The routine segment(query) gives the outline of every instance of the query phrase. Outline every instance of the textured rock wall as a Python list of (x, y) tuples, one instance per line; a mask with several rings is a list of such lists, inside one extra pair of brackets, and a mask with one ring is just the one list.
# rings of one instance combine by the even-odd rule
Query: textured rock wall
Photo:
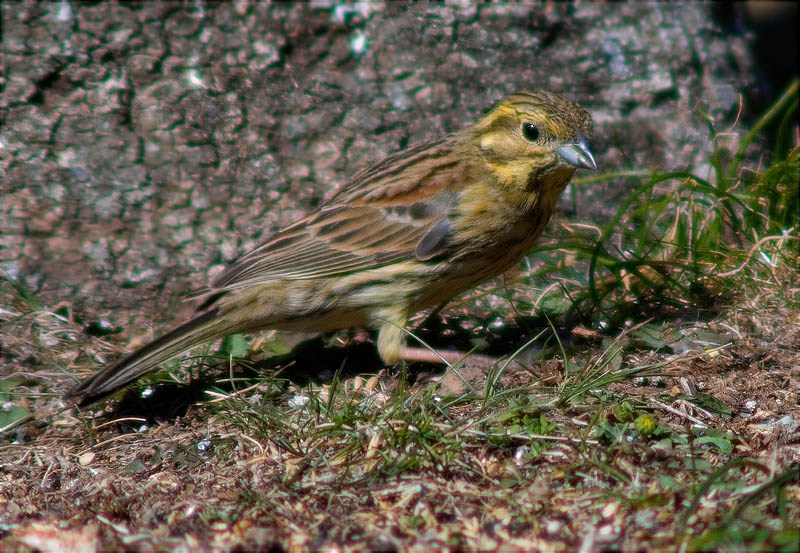
[[(28, 2), (3, 4), (2, 195), (0, 268), (52, 303), (62, 298), (91, 310), (161, 306), (156, 319), (176, 316), (168, 307), (181, 293), (206, 282), (209, 270), (236, 257), (263, 236), (311, 208), (357, 169), (405, 146), (465, 126), (501, 96), (516, 89), (547, 88), (562, 91), (586, 105), (596, 120), (595, 150), (604, 170), (652, 167), (681, 168), (702, 166), (707, 155), (708, 131), (696, 108), (705, 110), (722, 126), (736, 119), (740, 94), (752, 88), (752, 61), (745, 41), (723, 34), (702, 4), (589, 4), (412, 6), (370, 3), (319, 6), (230, 3), (185, 7), (176, 3), (130, 5)], [(626, 191), (620, 183), (611, 182), (572, 192), (580, 217), (602, 217)]]

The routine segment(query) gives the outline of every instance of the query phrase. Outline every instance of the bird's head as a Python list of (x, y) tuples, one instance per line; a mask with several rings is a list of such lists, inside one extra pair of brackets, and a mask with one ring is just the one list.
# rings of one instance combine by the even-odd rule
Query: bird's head
[(486, 161), (502, 182), (515, 186), (535, 187), (542, 177), (546, 181), (553, 179), (566, 183), (577, 168), (596, 170), (597, 166), (589, 142), (592, 130), (592, 121), (588, 112), (577, 103), (560, 94), (546, 91), (514, 93), (501, 100), (472, 128), (472, 137)]

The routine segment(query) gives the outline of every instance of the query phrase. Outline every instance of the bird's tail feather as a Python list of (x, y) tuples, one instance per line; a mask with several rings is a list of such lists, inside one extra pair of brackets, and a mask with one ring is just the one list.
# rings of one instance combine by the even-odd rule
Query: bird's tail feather
[(80, 398), (80, 403), (84, 405), (92, 403), (154, 370), (162, 363), (192, 347), (225, 336), (233, 330), (231, 322), (219, 318), (217, 308), (207, 311), (140, 348), (94, 375), (68, 392), (66, 398)]

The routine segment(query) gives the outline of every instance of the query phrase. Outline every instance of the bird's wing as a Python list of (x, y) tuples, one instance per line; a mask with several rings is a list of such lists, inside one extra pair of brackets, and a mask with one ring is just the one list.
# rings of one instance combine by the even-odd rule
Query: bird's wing
[(360, 173), (319, 210), (294, 223), (245, 255), (217, 276), (207, 288), (193, 295), (210, 295), (281, 279), (294, 280), (327, 277), (380, 267), (401, 260), (434, 258), (445, 250), (450, 241), (451, 226), (449, 217), (464, 179), (463, 168), (455, 161), (450, 143), (447, 139), (415, 147), (390, 157)]

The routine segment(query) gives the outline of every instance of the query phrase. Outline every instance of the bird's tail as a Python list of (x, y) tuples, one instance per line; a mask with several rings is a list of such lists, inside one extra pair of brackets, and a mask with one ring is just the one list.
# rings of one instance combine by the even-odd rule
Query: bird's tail
[(226, 335), (234, 330), (231, 322), (218, 317), (218, 309), (211, 309), (136, 350), (120, 360), (97, 373), (65, 394), (67, 399), (80, 398), (80, 404), (85, 405), (94, 402), (154, 370), (162, 363), (190, 348)]

